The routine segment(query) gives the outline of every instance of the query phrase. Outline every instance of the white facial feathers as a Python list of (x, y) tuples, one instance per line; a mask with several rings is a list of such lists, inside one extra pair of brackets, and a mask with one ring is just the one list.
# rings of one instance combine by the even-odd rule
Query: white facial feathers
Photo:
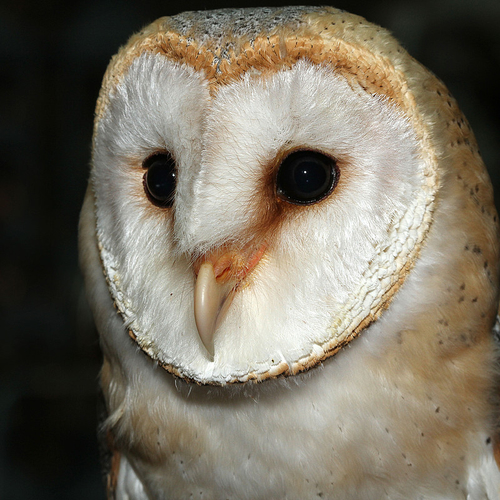
[[(211, 94), (202, 73), (158, 55), (144, 54), (136, 58), (110, 98), (108, 110), (99, 124), (95, 144), (93, 182), (96, 191), (98, 230), (105, 270), (116, 302), (140, 345), (150, 356), (184, 376), (203, 382), (222, 383), (280, 369), (283, 362), (291, 366), (313, 357), (320, 358), (334, 337), (341, 335), (364, 316), (390, 287), (390, 276), (403, 266), (419, 235), (409, 242), (405, 239), (428, 203), (422, 190), (424, 166), (412, 128), (396, 106), (349, 83), (331, 69), (299, 60), (292, 68), (265, 75), (249, 74)], [(266, 252), (236, 295), (225, 320), (216, 333), (214, 361), (209, 360), (197, 335), (193, 317), (194, 257), (230, 245), (261, 244), (267, 242)], [(265, 178), (278, 168), (277, 159), (299, 148), (320, 151), (336, 159), (341, 174), (333, 194), (318, 204), (283, 213), (271, 236), (255, 232), (274, 194), (263, 191)], [(144, 193), (142, 161), (152, 154), (167, 149), (177, 161), (177, 186), (173, 209), (153, 207)], [(386, 250), (392, 255), (384, 262)], [(267, 308), (273, 315), (260, 313)]]

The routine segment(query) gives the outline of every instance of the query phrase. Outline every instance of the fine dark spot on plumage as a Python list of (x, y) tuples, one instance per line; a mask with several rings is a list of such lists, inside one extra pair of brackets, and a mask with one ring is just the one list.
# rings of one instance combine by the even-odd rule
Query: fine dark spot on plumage
[(458, 303), (460, 303), (464, 301), (465, 299), (465, 297), (463, 296), (461, 296), (458, 301)]
[(491, 437), (488, 437), (486, 440), (486, 444), (490, 444), (491, 442)]
[(462, 283), (460, 287), (460, 290), (464, 290), (465, 288), (465, 283)]
[(438, 406), (435, 411), (435, 413), (439, 413), (440, 411), (440, 407)]
[(478, 301), (478, 297), (474, 297), (472, 300), (473, 304), (474, 303)]
[(481, 249), (478, 245), (474, 245), (473, 250), (472, 249), (473, 253), (479, 254), (483, 252), (482, 251)]

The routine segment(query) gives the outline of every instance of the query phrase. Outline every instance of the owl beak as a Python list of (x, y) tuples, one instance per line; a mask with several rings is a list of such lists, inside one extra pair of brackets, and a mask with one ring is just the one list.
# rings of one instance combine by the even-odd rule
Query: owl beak
[(226, 316), (236, 292), (242, 282), (258, 263), (267, 249), (267, 242), (257, 246), (250, 244), (236, 252), (223, 247), (220, 251), (205, 255), (196, 261), (194, 265), (196, 276), (196, 282), (194, 292), (194, 314), (196, 326), (201, 340), (212, 360), (214, 355), (214, 336), (217, 329)]
[(233, 280), (222, 283), (217, 283), (213, 265), (210, 261), (206, 261), (201, 264), (196, 281), (194, 295), (194, 313), (196, 326), (201, 340), (212, 359), (214, 355), (214, 335), (218, 326), (223, 320), (230, 306), (233, 299), (237, 284)]

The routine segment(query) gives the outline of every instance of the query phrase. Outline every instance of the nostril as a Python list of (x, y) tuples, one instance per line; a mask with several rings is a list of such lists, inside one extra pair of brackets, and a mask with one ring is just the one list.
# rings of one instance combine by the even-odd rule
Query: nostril
[(244, 279), (260, 261), (267, 248), (267, 243), (265, 242), (259, 246), (249, 245), (239, 250), (230, 250), (226, 247), (214, 252), (200, 256), (194, 262), (192, 267), (196, 278), (203, 263), (209, 261), (212, 265), (216, 282), (220, 284), (224, 284), (231, 281), (238, 282)]
[(238, 269), (240, 269), (244, 260), (242, 256), (236, 252), (231, 252), (223, 255), (214, 263), (214, 272), (217, 282), (224, 283), (231, 279), (234, 279), (238, 273)]
[(212, 254), (205, 255), (195, 260), (193, 264), (193, 270), (196, 278), (197, 277), (204, 262), (210, 262), (213, 267), (213, 271), (215, 276), (215, 280), (219, 283), (224, 283), (239, 276), (244, 265), (244, 258), (236, 252), (223, 253), (222, 256), (220, 252)]
[(218, 283), (224, 283), (236, 277), (241, 267), (244, 266), (244, 257), (236, 251), (227, 251), (227, 249), (223, 249), (211, 253), (203, 255), (195, 260), (193, 264), (193, 269), (196, 277), (197, 277), (204, 262), (210, 262), (212, 265), (215, 278)]

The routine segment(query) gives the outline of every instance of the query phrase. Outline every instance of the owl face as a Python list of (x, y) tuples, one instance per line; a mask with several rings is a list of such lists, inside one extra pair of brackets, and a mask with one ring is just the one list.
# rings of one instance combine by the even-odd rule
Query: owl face
[[(319, 8), (305, 17), (300, 9), (290, 9), (286, 33), (282, 27), (270, 25), (265, 36), (257, 25), (254, 32), (239, 33), (237, 20), (225, 19), (221, 36), (210, 36), (213, 20), (190, 14), (162, 21), (135, 38), (109, 69), (98, 105), (95, 133), (92, 178), (98, 246), (109, 290), (131, 336), (151, 358), (176, 375), (207, 385), (260, 380), (307, 370), (339, 350), (381, 314), (412, 268), (429, 229), (437, 185), (437, 167), (426, 121), (421, 116), (400, 70), (368, 47), (361, 46), (361, 55), (331, 35), (326, 27), (323, 35), (309, 33), (311, 17), (329, 27), (334, 11)], [(234, 10), (218, 16), (237, 17)], [(390, 92), (384, 87), (388, 81), (394, 82)]]

